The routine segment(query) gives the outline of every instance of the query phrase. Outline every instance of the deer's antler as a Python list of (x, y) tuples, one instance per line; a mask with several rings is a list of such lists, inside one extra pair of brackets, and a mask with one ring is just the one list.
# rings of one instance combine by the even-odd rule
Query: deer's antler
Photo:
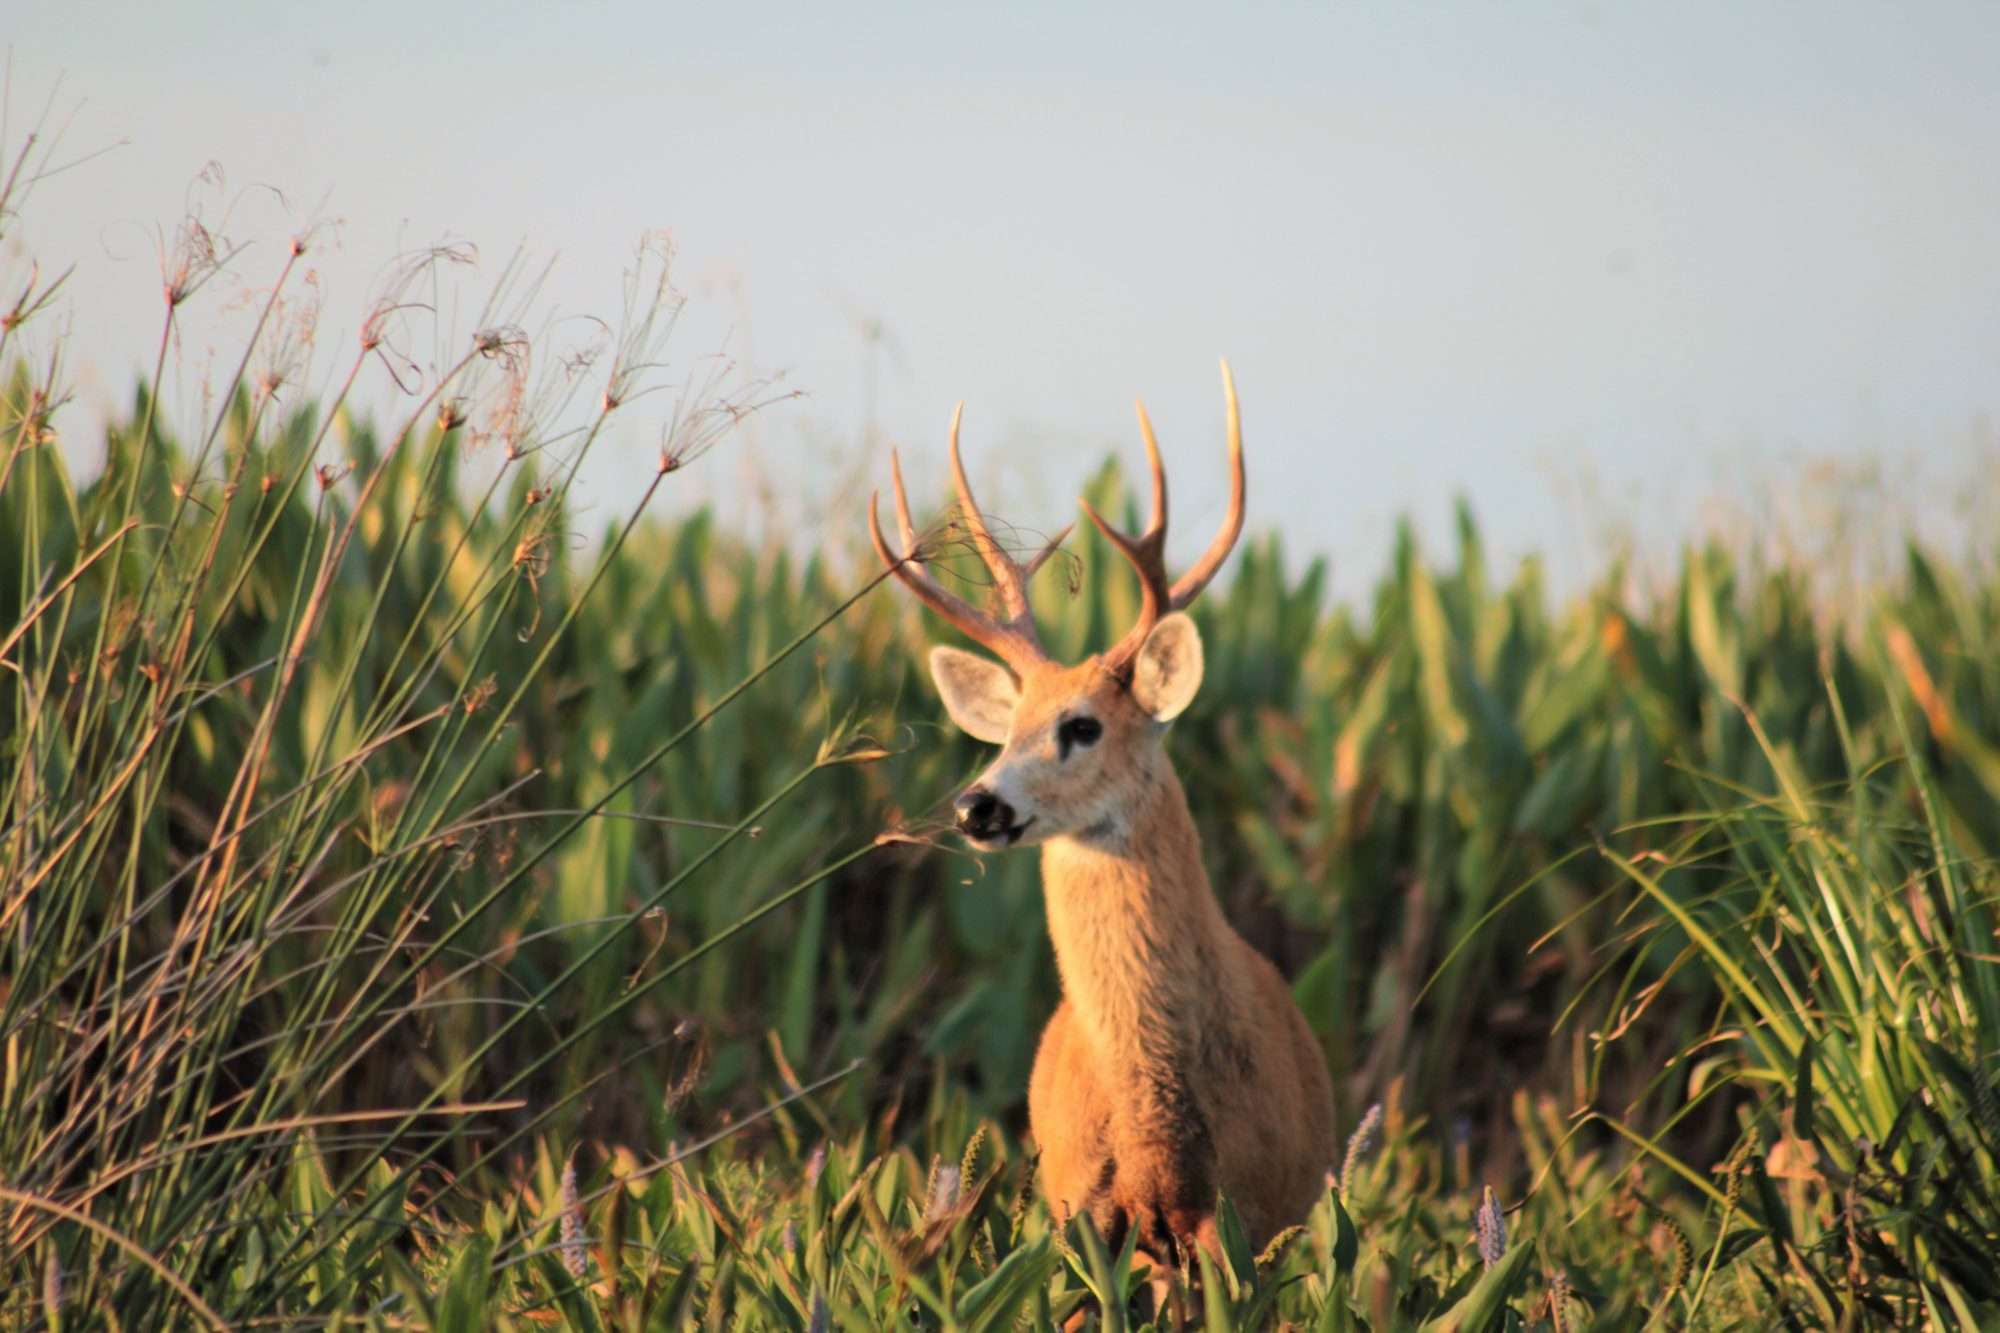
[(876, 552), (893, 573), (927, 606), (964, 633), (996, 654), (1020, 677), (1031, 667), (1052, 661), (1039, 640), (1029, 602), (1028, 585), (1034, 574), (1057, 551), (1071, 529), (1066, 525), (1026, 564), (1015, 560), (994, 538), (972, 493), (960, 457), (959, 432), (963, 403), (954, 410), (950, 434), (950, 461), (961, 517), (992, 578), (1001, 609), (999, 616), (977, 609), (945, 587), (923, 567), (930, 553), (923, 550), (911, 517), (898, 458), (892, 451), (892, 475), (897, 521), (905, 554), (899, 558), (890, 551), (880, 527), (878, 513), (879, 493), (870, 497), (869, 530)]
[(1231, 482), (1230, 505), (1218, 534), (1198, 561), (1171, 585), (1163, 563), (1167, 521), (1167, 489), (1164, 468), (1152, 427), (1142, 403), (1135, 403), (1152, 478), (1153, 496), (1149, 525), (1137, 538), (1113, 528), (1086, 499), (1082, 502), (1088, 518), (1133, 566), (1142, 585), (1139, 617), (1124, 637), (1105, 654), (1106, 666), (1118, 671), (1129, 665), (1160, 616), (1189, 606), (1216, 574), (1237, 540), (1244, 524), (1246, 480), (1238, 402), (1232, 373), (1226, 359), (1221, 366), (1227, 410), (1227, 429)]

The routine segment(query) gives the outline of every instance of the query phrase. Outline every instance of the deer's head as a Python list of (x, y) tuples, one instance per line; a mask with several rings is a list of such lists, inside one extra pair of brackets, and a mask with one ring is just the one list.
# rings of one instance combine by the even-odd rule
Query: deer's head
[(1088, 837), (1114, 834), (1163, 776), (1162, 733), (1193, 699), (1203, 675), (1200, 635), (1184, 610), (1213, 578), (1239, 536), (1244, 520), (1245, 476), (1236, 388), (1224, 362), (1232, 498), (1220, 531), (1203, 556), (1176, 581), (1168, 581), (1163, 558), (1167, 519), (1167, 490), (1163, 464), (1143, 404), (1137, 409), (1152, 478), (1152, 509), (1147, 529), (1136, 538), (1119, 532), (1084, 500), (1086, 516), (1136, 569), (1142, 602), (1136, 622), (1114, 646), (1073, 666), (1055, 661), (1040, 644), (1028, 598), (1029, 581), (1063, 543), (1068, 527), (1023, 564), (996, 542), (972, 495), (959, 454), (957, 413), (951, 427), (950, 460), (962, 521), (992, 578), (996, 610), (974, 608), (927, 572), (897, 462), (891, 464), (903, 557), (890, 553), (871, 499), (869, 529), (878, 555), (924, 604), (994, 654), (998, 661), (951, 647), (935, 647), (930, 658), (932, 674), (950, 717), (972, 737), (1003, 747), (998, 759), (954, 801), (957, 828), (978, 849), (997, 849), (1065, 835)]

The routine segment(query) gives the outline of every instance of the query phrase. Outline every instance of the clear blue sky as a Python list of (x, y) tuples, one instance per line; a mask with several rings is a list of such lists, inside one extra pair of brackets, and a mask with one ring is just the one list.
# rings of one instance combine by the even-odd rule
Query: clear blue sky
[[(1436, 534), (1453, 492), (1468, 493), (1500, 548), (1574, 560), (1586, 524), (1561, 496), (1585, 475), (1641, 526), (1672, 534), (1747, 468), (1777, 475), (1816, 455), (1889, 454), (1896, 472), (1974, 454), (2000, 404), (2000, 7), (1989, 3), (1402, 4), (1247, 6), (482, 4), (259, 5), (12, 0), (15, 118), (62, 73), (67, 101), (84, 98), (68, 146), (127, 145), (46, 185), (23, 236), (45, 262), (79, 261), (72, 299), (86, 400), (127, 393), (157, 324), (151, 228), (171, 221), (205, 161), (341, 220), (338, 252), (320, 257), (331, 342), (351, 331), (388, 256), (444, 234), (478, 240), (490, 262), (522, 242), (559, 258), (548, 295), (565, 310), (615, 310), (620, 267), (643, 229), (671, 227), (700, 310), (679, 350), (702, 351), (732, 325), (738, 351), (812, 395), (761, 423), (758, 457), (807, 495), (867, 466), (855, 453), (872, 380), (878, 424), (933, 485), (951, 402), (968, 399), (968, 455), (1013, 519), (1044, 526), (1068, 520), (1076, 478), (1109, 447), (1137, 456), (1129, 400), (1146, 396), (1180, 485), (1179, 551), (1205, 541), (1220, 482), (1218, 353), (1236, 365), (1250, 432), (1253, 520), (1343, 564), (1345, 587), (1379, 567), (1394, 515), (1411, 510)], [(590, 486), (614, 502), (651, 447), (634, 434), (590, 470)], [(272, 238), (237, 270), (251, 280), (273, 267), (288, 218), (252, 200), (244, 230)], [(884, 319), (895, 343), (872, 360), (856, 329), (859, 313)], [(698, 479), (719, 493), (742, 475), (725, 462)], [(859, 516), (844, 509), (825, 519), (846, 540)]]

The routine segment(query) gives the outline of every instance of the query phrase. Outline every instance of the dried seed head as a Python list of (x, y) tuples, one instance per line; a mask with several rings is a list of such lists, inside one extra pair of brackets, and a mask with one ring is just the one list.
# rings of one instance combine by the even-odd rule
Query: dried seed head
[(1340, 1185), (1344, 1192), (1352, 1189), (1354, 1176), (1358, 1169), (1377, 1148), (1383, 1117), (1383, 1108), (1379, 1101), (1369, 1107), (1348, 1142), (1340, 1174)]
[(572, 1158), (565, 1163), (561, 1178), (562, 1210), (560, 1228), (562, 1258), (565, 1266), (572, 1278), (582, 1281), (586, 1274), (587, 1256), (584, 1240), (583, 1214), (579, 1200), (574, 1162)]
[(513, 567), (524, 571), (532, 588), (548, 570), (550, 566), (549, 541), (546, 533), (531, 533), (518, 541), (512, 555), (511, 562)]
[(988, 1134), (986, 1126), (983, 1122), (974, 1131), (961, 1158), (960, 1173), (962, 1180), (974, 1180), (978, 1178), (981, 1159), (981, 1152), (988, 1144)]
[(678, 1076), (669, 1082), (663, 1098), (664, 1111), (670, 1115), (677, 1111), (699, 1084), (705, 1071), (707, 1055), (707, 1045), (699, 1023), (690, 1016), (677, 1022), (674, 1032), (675, 1038), (686, 1045), (685, 1065)]
[(177, 228), (171, 254), (163, 258), (163, 291), (169, 308), (177, 307), (186, 301), (223, 267), (234, 252), (227, 242), (220, 240), (197, 216), (189, 215)]
[(50, 1243), (45, 1256), (43, 1290), (44, 1318), (50, 1327), (58, 1327), (61, 1322), (59, 1313), (65, 1301), (62, 1270), (55, 1246)]
[(1669, 1215), (1661, 1220), (1674, 1253), (1674, 1266), (1669, 1277), (1667, 1291), (1669, 1295), (1679, 1292), (1684, 1288), (1693, 1271), (1694, 1255), (1691, 1239), (1676, 1220)]
[(1261, 1275), (1269, 1273), (1283, 1258), (1291, 1246), (1306, 1231), (1303, 1225), (1293, 1225), (1275, 1233), (1254, 1261), (1255, 1270)]
[(1499, 1262), (1507, 1247), (1504, 1216), (1491, 1185), (1486, 1185), (1483, 1190), (1482, 1201), (1475, 1218), (1475, 1236), (1478, 1252), (1485, 1267), (1489, 1269)]
[(462, 703), (465, 714), (469, 716), (475, 714), (489, 702), (497, 693), (497, 679), (490, 675), (465, 694)]
[(935, 1221), (947, 1215), (957, 1207), (960, 1199), (962, 1179), (959, 1166), (954, 1165), (934, 1165), (925, 1210), (925, 1222)]
[(1568, 1333), (1568, 1308), (1571, 1297), (1571, 1289), (1566, 1270), (1558, 1269), (1548, 1279), (1547, 1301), (1550, 1322), (1554, 1333)]

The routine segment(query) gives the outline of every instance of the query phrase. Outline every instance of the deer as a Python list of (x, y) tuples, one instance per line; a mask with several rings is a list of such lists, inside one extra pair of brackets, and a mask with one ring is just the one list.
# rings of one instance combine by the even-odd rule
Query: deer
[(1164, 742), (1170, 723), (1192, 703), (1204, 675), (1201, 637), (1186, 611), (1221, 568), (1244, 527), (1246, 480), (1236, 385), (1223, 362), (1231, 495), (1221, 529), (1202, 556), (1175, 581), (1166, 575), (1167, 485), (1161, 454), (1143, 403), (1135, 403), (1151, 476), (1150, 523), (1137, 537), (1118, 530), (1084, 498), (1082, 512), (1138, 575), (1138, 619), (1109, 649), (1067, 666), (1043, 649), (1029, 601), (1029, 583), (1073, 530), (1066, 526), (1024, 563), (1000, 544), (973, 496), (959, 452), (960, 404), (952, 419), (948, 454), (960, 521), (992, 579), (988, 609), (976, 608), (925, 567), (927, 551), (912, 521), (898, 457), (891, 453), (894, 501), (903, 554), (890, 551), (871, 495), (868, 527), (877, 556), (920, 603), (994, 656), (938, 644), (929, 651), (929, 671), (951, 721), (1001, 753), (952, 803), (956, 830), (976, 853), (1039, 847), (1047, 924), (1064, 996), (1041, 1034), (1028, 1090), (1030, 1133), (1039, 1153), (1039, 1188), (1060, 1219), (1084, 1214), (1115, 1249), (1130, 1235), (1149, 1258), (1169, 1268), (1190, 1262), (1195, 1244), (1220, 1257), (1215, 1215), (1219, 1191), (1232, 1202), (1254, 1247), (1303, 1218), (1324, 1190), (1335, 1152), (1332, 1079), (1322, 1049), (1277, 968), (1239, 935), (1223, 914), (1204, 868), (1200, 837)]

